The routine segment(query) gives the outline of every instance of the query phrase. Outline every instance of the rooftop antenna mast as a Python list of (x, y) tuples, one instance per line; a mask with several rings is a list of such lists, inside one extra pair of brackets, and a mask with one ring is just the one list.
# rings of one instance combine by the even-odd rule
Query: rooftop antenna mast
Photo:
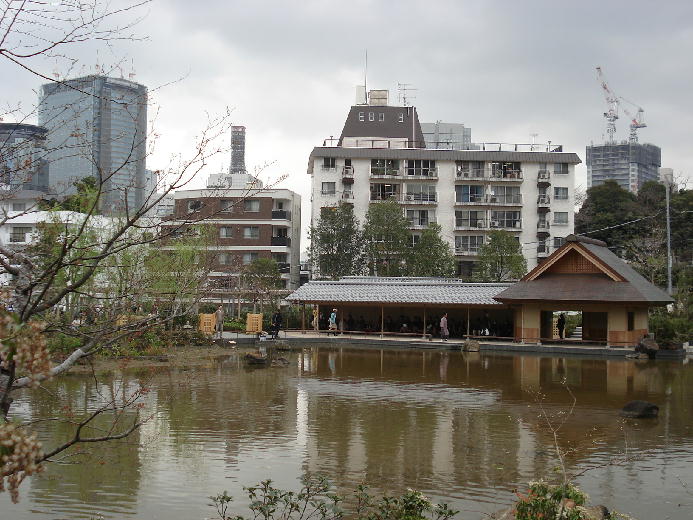
[(403, 106), (410, 106), (410, 101), (414, 100), (415, 96), (410, 95), (409, 92), (416, 91), (419, 89), (412, 87), (412, 84), (406, 83), (399, 83), (399, 81), (397, 85), (398, 91), (398, 102)]
[(367, 48), (365, 51), (364, 73), (364, 99), (366, 103), (368, 103), (368, 99), (367, 80), (367, 67), (368, 59)]

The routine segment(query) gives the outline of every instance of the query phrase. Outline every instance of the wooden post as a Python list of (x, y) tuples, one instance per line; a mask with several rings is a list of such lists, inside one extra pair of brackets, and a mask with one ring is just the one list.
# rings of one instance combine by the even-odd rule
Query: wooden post
[(304, 334), (306, 333), (305, 328), (305, 303), (302, 303), (301, 306), (301, 320), (302, 334)]
[(425, 341), (426, 337), (426, 308), (424, 304), (423, 313), (423, 333), (422, 337)]
[(467, 339), (469, 339), (470, 335), (470, 308), (468, 305), (467, 310), (467, 324), (466, 328), (467, 332)]
[(381, 333), (380, 338), (382, 339), (384, 336), (384, 307), (385, 306), (381, 305)]

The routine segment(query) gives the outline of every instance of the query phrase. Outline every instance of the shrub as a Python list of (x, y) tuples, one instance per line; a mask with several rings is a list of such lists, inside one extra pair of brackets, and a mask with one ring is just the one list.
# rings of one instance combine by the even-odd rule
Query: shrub
[(550, 485), (542, 481), (530, 483), (528, 494), (524, 496), (518, 493), (519, 500), (515, 506), (515, 519), (520, 520), (552, 519), (581, 520), (588, 518), (583, 507), (588, 497), (572, 484)]

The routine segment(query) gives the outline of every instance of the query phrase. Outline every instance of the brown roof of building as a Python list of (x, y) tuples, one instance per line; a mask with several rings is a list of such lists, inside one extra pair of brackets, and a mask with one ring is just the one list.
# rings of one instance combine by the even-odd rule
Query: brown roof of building
[[(493, 298), (504, 303), (527, 301), (538, 301), (603, 302), (615, 302), (639, 304), (665, 304), (672, 303), (673, 299), (663, 291), (648, 281), (606, 247), (604, 242), (574, 235), (570, 235), (563, 246), (556, 251), (544, 262), (531, 271), (517, 283)], [(550, 272), (550, 267), (572, 250), (576, 251), (600, 269), (601, 273), (560, 273)]]

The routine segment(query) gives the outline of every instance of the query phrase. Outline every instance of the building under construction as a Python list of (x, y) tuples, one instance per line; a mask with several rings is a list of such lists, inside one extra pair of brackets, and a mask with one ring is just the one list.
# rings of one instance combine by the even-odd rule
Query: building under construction
[(661, 164), (661, 151), (659, 147), (648, 143), (642, 144), (635, 142), (624, 141), (620, 143), (609, 143), (598, 145), (586, 146), (587, 186), (588, 188), (602, 184), (607, 180), (614, 180), (622, 187), (636, 194), (640, 188), (647, 180), (659, 181), (659, 175), (658, 171)]

